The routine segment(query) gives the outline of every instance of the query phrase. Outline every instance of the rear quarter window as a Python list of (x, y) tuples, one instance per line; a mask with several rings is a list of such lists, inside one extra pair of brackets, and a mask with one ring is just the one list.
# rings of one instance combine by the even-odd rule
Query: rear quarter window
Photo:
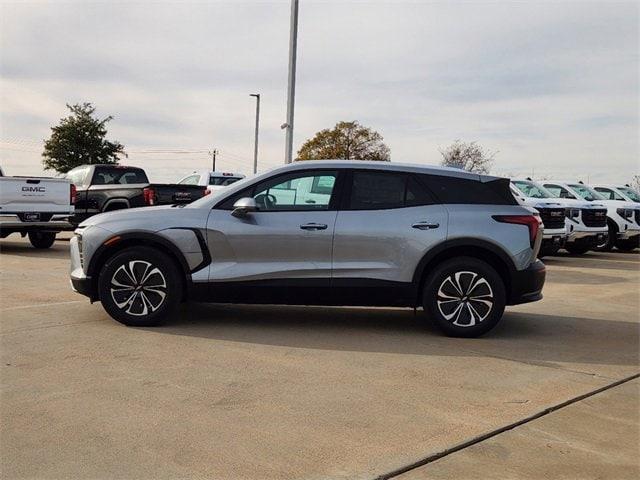
[(432, 175), (420, 175), (420, 179), (430, 190), (440, 203), (447, 204), (480, 204), (503, 205), (518, 205), (510, 189), (510, 183), (508, 179), (498, 179), (487, 182), (455, 177)]

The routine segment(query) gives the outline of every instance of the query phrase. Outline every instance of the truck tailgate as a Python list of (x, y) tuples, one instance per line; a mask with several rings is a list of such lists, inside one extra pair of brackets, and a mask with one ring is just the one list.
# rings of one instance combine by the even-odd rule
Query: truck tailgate
[(70, 203), (70, 182), (65, 179), (61, 179), (30, 177), (0, 177), (0, 213), (11, 213), (34, 212), (57, 213), (61, 214), (73, 212), (73, 207)]
[(151, 184), (151, 188), (154, 190), (156, 199), (155, 203), (156, 205), (177, 204), (189, 203), (204, 196), (206, 188), (205, 186), (178, 184)]

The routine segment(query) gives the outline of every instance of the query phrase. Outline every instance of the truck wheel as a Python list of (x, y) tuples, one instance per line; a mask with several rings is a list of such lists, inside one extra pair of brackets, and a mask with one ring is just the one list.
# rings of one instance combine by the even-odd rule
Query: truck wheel
[(607, 224), (608, 226), (608, 235), (606, 241), (601, 244), (596, 246), (593, 250), (600, 251), (605, 251), (607, 252), (612, 250), (615, 244), (617, 236), (618, 230), (617, 226), (614, 221), (608, 220)]
[(159, 325), (175, 310), (182, 298), (182, 285), (179, 271), (175, 263), (165, 254), (153, 248), (131, 247), (118, 253), (108, 260), (101, 270), (98, 281), (99, 296), (105, 310), (116, 320), (128, 326), (146, 327)]
[(28, 235), (29, 240), (33, 247), (40, 249), (48, 249), (54, 244), (56, 236), (56, 232), (29, 232)]
[(423, 295), (423, 305), (428, 317), (434, 321), (435, 325), (447, 335), (457, 337), (477, 337), (486, 333), (496, 326), (502, 317), (506, 301), (505, 287), (503, 281), (496, 271), (488, 264), (473, 257), (459, 257), (444, 262), (436, 267), (426, 280)]

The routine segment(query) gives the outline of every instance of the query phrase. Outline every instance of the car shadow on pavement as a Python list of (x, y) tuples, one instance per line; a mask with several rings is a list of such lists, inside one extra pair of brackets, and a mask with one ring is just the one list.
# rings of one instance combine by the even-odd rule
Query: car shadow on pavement
[(254, 344), (309, 349), (418, 355), (492, 356), (536, 364), (552, 364), (559, 362), (638, 366), (639, 324), (632, 322), (514, 312), (506, 312), (502, 322), (492, 332), (478, 339), (446, 338), (435, 329), (420, 310), (415, 317), (412, 310), (403, 309), (254, 306), (248, 305), (201, 305), (185, 305), (170, 323), (153, 331), (163, 334), (180, 335)]
[(0, 255), (15, 256), (37, 258), (60, 259), (64, 259), (69, 258), (69, 242), (64, 240), (63, 241), (57, 240), (51, 248), (47, 249), (37, 249), (33, 247), (27, 242), (8, 241), (4, 240), (0, 242)]

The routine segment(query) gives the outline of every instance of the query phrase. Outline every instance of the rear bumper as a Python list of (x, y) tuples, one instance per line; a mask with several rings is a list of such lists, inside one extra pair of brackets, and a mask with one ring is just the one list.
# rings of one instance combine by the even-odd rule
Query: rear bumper
[(517, 271), (512, 275), (511, 284), (510, 295), (507, 302), (508, 305), (514, 305), (542, 300), (542, 291), (546, 276), (546, 266), (539, 260), (537, 260), (524, 270)]
[(49, 221), (23, 222), (17, 214), (0, 214), (0, 231), (4, 234), (35, 231), (47, 231), (56, 232), (73, 229), (73, 227), (69, 220), (70, 216), (69, 214), (54, 214)]

